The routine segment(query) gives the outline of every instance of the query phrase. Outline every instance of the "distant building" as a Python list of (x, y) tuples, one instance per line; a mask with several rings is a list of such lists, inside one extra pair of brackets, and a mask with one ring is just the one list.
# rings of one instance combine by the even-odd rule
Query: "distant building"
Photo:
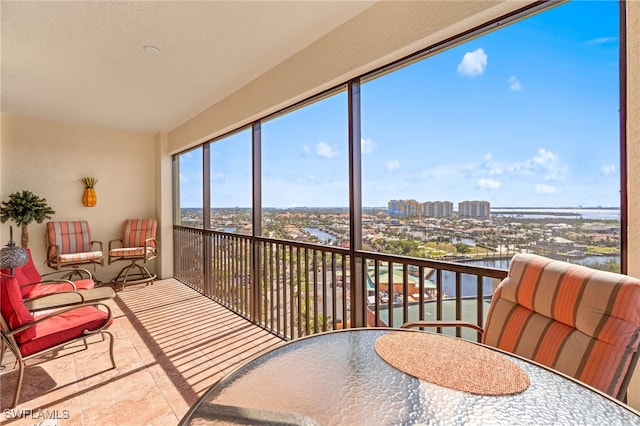
[(453, 203), (448, 201), (429, 201), (422, 203), (412, 199), (408, 200), (392, 200), (388, 202), (388, 211), (390, 215), (409, 216), (425, 216), (439, 218), (451, 217), (453, 214)]
[(487, 201), (464, 201), (459, 203), (458, 212), (459, 217), (471, 218), (490, 218), (490, 203)]
[(423, 211), (424, 215), (428, 217), (441, 218), (447, 218), (452, 217), (453, 213), (453, 203), (449, 201), (428, 201), (423, 204)]
[(388, 208), (389, 214), (393, 215), (412, 216), (422, 216), (422, 204), (415, 200), (411, 199), (412, 200), (392, 200), (388, 202)]

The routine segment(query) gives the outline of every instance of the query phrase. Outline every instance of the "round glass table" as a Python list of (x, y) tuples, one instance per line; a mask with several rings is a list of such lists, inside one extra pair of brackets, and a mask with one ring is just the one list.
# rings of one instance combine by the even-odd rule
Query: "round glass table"
[[(389, 333), (427, 333), (422, 331), (384, 328), (363, 328), (342, 330), (315, 335), (288, 342), (247, 362), (216, 383), (198, 400), (181, 421), (182, 425), (221, 424), (415, 425), (422, 424), (594, 424), (621, 425), (640, 424), (640, 414), (631, 408), (574, 380), (532, 362), (480, 345), (511, 361), (525, 373), (530, 383), (524, 391), (507, 395), (492, 396), (469, 393), (442, 386), (405, 374), (382, 359), (374, 348), (376, 340)], [(460, 371), (474, 370), (462, 360), (459, 366)], [(479, 344), (465, 341), (471, 351)], [(448, 336), (439, 335), (441, 339), (456, 339)]]

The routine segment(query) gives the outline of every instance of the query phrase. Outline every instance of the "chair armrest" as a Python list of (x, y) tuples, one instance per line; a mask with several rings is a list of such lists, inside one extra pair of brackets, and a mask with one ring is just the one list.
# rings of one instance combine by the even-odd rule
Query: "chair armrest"
[[(80, 279), (93, 279), (91, 272), (87, 269), (83, 268), (75, 268), (71, 269), (63, 269), (56, 271), (47, 273), (41, 275), (42, 278), (53, 275), (58, 274), (64, 275), (73, 272), (74, 274), (77, 273), (83, 278)], [(69, 282), (69, 280), (63, 279), (59, 279), (51, 278), (43, 281), (56, 282)], [(87, 275), (87, 278), (82, 277), (83, 273)]]
[(69, 291), (76, 291), (77, 289), (75, 285), (72, 281), (65, 279), (53, 279), (49, 280), (45, 280), (37, 282), (24, 284), (20, 285), (20, 288), (28, 287), (38, 285), (42, 285), (63, 284), (68, 284), (70, 287)]
[(456, 320), (454, 321), (414, 321), (408, 322), (402, 325), (402, 328), (432, 327), (462, 327), (474, 329), (478, 334), (477, 342), (480, 342), (484, 331), (483, 328), (475, 324), (469, 322)]
[[(114, 248), (120, 248), (124, 245), (123, 244), (122, 239), (116, 239), (109, 241), (108, 245), (109, 251)], [(119, 243), (118, 246), (119, 247), (114, 247), (113, 244), (115, 243)]]
[(39, 296), (32, 298), (24, 299), (24, 304), (29, 311), (35, 312), (43, 310), (60, 308), (85, 303), (92, 303), (115, 298), (116, 294), (114, 290), (110, 287), (99, 287), (91, 289), (78, 291), (60, 292), (48, 295)]
[(25, 307), (31, 312), (35, 312), (43, 310), (52, 309), (85, 303), (85, 299), (81, 291), (66, 291), (25, 299), (23, 300)]
[(92, 248), (94, 244), (97, 244), (99, 247), (101, 252), (102, 250), (103, 252), (103, 245), (102, 241), (94, 241), (96, 240), (90, 242)]
[(59, 246), (54, 244), (55, 245), (48, 245), (47, 248), (47, 255), (46, 262), (48, 266), (54, 268), (54, 269), (58, 269), (59, 267), (57, 259), (58, 259), (60, 251)]
[(11, 330), (5, 333), (6, 336), (12, 336), (37, 325), (54, 317), (77, 309), (89, 306), (93, 306), (97, 308), (100, 306), (104, 307), (107, 313), (107, 317), (104, 324), (97, 329), (93, 330), (85, 330), (84, 334), (91, 334), (99, 332), (108, 326), (109, 322), (113, 317), (112, 312), (109, 306), (100, 302), (94, 302), (92, 303), (83, 303), (60, 309), (48, 314), (40, 316), (33, 322)]
[(154, 242), (154, 243), (157, 247), (159, 244), (158, 240), (156, 238), (152, 237), (150, 238), (145, 239), (145, 246), (147, 246), (150, 242)]

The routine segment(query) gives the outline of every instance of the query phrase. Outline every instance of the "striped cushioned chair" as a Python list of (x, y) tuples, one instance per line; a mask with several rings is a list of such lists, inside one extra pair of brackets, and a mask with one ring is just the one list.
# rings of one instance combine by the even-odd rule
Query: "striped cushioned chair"
[(62, 267), (76, 267), (79, 265), (94, 264), (104, 266), (103, 249), (102, 241), (92, 241), (90, 229), (86, 221), (69, 221), (67, 222), (48, 222), (46, 235), (48, 244), (47, 251), (47, 265), (55, 269), (59, 269)]
[(123, 224), (120, 239), (109, 241), (109, 255), (108, 264), (118, 261), (128, 261), (130, 264), (122, 268), (118, 274), (111, 282), (122, 282), (122, 289), (127, 284), (153, 283), (157, 275), (151, 274), (146, 267), (137, 263), (139, 260), (144, 263), (155, 258), (157, 254), (158, 242), (156, 239), (157, 225), (157, 219), (127, 219)]
[[(511, 261), (508, 275), (497, 288), (493, 296), (482, 338), (482, 342), (529, 359), (552, 368), (574, 378), (618, 399), (624, 400), (630, 379), (638, 360), (640, 335), (640, 280), (624, 275), (600, 271), (531, 254), (516, 254)], [(410, 323), (405, 326), (423, 325), (418, 323)]]

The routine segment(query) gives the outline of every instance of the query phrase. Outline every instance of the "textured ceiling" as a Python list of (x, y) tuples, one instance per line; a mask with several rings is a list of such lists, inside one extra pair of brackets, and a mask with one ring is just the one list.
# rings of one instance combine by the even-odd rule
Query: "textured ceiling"
[[(283, 1), (237, 1), (165, 2), (155, 1), (123, 2), (31, 2), (2, 0), (1, 5), (1, 112), (57, 121), (88, 124), (151, 134), (172, 130), (216, 102), (232, 93), (374, 4), (374, 1)], [(161, 54), (151, 55), (142, 51), (145, 44), (160, 48)]]

